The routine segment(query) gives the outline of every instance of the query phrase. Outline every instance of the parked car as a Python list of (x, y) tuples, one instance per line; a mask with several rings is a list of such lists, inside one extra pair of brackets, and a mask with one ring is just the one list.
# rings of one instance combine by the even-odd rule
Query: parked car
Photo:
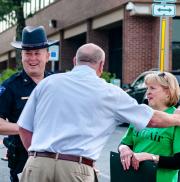
[[(147, 71), (145, 72), (144, 72), (137, 77), (132, 83), (132, 84), (123, 85), (123, 89), (131, 96), (136, 99), (138, 103), (147, 103), (147, 99), (145, 99), (146, 97), (145, 98), (146, 92), (146, 87), (144, 81), (144, 79), (147, 74), (154, 73), (158, 73), (161, 71)], [(180, 70), (175, 70), (170, 72), (177, 78), (177, 79), (180, 86)]]

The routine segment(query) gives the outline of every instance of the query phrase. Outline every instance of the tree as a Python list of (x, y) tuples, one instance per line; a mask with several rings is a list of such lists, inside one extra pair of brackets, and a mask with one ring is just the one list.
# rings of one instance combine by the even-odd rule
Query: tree
[[(0, 0), (0, 21), (4, 20), (8, 22), (9, 21), (8, 16), (9, 15), (14, 13), (16, 15), (11, 17), (12, 18), (15, 20), (16, 24), (16, 41), (21, 41), (22, 31), (26, 24), (25, 22), (24, 11), (24, 3), (29, 2), (31, 1), (29, 0)], [(17, 50), (16, 53), (16, 64), (18, 68), (20, 64), (21, 55), (20, 57), (20, 51)]]

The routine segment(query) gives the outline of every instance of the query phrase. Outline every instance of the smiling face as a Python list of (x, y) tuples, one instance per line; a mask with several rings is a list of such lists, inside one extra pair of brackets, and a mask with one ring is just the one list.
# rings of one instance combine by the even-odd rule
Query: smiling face
[(43, 49), (31, 50), (22, 50), (22, 61), (23, 67), (25, 71), (30, 77), (34, 77), (42, 75), (44, 75), (44, 72), (46, 64), (47, 63), (49, 58), (49, 54), (47, 50), (47, 48)]
[(148, 104), (154, 109), (161, 110), (165, 110), (168, 106), (169, 100), (170, 98), (169, 93), (169, 89), (167, 88), (162, 87), (160, 84), (151, 82), (147, 84), (147, 94)]

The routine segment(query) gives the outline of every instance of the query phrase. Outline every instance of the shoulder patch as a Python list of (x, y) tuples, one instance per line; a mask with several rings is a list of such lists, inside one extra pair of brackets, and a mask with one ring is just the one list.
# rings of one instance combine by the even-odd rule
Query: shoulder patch
[(5, 87), (1, 85), (0, 88), (0, 96), (5, 92), (6, 88)]

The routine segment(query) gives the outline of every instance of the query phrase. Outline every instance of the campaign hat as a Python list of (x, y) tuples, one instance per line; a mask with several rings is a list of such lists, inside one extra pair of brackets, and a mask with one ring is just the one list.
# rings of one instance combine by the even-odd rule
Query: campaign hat
[(19, 49), (26, 50), (30, 50), (46, 48), (59, 42), (58, 41), (58, 40), (51, 41), (47, 39), (47, 36), (44, 27), (42, 26), (35, 27), (31, 26), (27, 26), (23, 29), (22, 34), (22, 41), (17, 41), (11, 42), (11, 45), (16, 48)]

